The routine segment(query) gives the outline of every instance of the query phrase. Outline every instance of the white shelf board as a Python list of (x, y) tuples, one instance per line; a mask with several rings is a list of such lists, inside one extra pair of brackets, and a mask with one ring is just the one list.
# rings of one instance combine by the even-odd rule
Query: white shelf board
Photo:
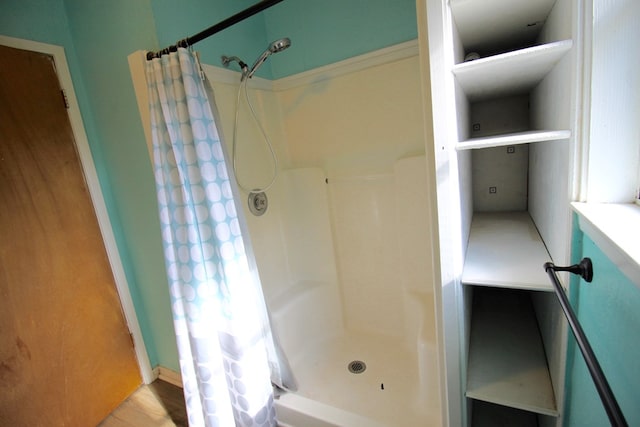
[(477, 288), (474, 293), (470, 339), (466, 396), (475, 399), (532, 412), (554, 416), (558, 414), (543, 345), (530, 298), (526, 293), (488, 288)]
[(572, 40), (564, 40), (492, 56), (455, 65), (452, 70), (467, 97), (470, 102), (482, 99), (494, 98), (511, 94), (519, 94), (526, 93), (540, 82), (551, 70), (556, 63), (571, 49)]
[(460, 142), (456, 146), (456, 150), (461, 150), (487, 148), (501, 146), (514, 145), (539, 142), (546, 141), (567, 139), (571, 137), (571, 131), (567, 130), (539, 130), (537, 131), (527, 131), (494, 136), (473, 138)]
[(475, 213), (473, 217), (461, 281), (467, 285), (476, 285), (547, 291), (553, 292), (553, 288), (543, 267), (544, 263), (552, 261), (534, 224), (527, 212), (501, 212), (499, 213)]

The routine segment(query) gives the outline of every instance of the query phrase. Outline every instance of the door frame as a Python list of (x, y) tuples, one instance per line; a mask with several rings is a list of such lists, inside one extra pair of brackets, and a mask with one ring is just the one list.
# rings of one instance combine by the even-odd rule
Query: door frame
[(67, 111), (74, 137), (77, 151), (102, 236), (121, 305), (129, 331), (132, 337), (135, 353), (142, 378), (145, 384), (149, 384), (156, 378), (150, 363), (139, 323), (118, 249), (94, 163), (84, 126), (63, 47), (54, 45), (0, 35), (0, 44), (14, 48), (46, 54), (53, 58), (60, 85), (64, 90), (68, 107)]

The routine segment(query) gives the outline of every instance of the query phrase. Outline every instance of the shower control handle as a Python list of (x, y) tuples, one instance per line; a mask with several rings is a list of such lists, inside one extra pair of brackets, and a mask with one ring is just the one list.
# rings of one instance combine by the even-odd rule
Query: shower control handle
[(255, 193), (253, 192), (249, 194), (248, 201), (248, 206), (251, 213), (256, 216), (260, 216), (264, 214), (268, 207), (268, 199), (265, 192), (257, 192)]

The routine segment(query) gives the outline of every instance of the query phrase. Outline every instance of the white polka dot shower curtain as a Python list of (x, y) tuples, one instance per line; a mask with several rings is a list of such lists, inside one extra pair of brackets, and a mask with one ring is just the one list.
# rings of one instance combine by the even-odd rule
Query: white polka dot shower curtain
[(179, 47), (178, 51), (147, 62), (155, 177), (167, 274), (170, 288), (173, 316), (190, 427), (207, 426), (276, 426), (271, 379), (273, 364), (273, 344), (262, 290), (246, 254), (238, 213), (219, 135), (195, 53)]

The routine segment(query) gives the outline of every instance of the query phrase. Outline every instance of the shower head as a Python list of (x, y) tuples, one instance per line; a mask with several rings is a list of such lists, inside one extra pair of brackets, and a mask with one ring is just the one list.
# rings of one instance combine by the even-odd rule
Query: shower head
[(282, 38), (271, 43), (269, 46), (268, 50), (272, 53), (277, 53), (282, 51), (291, 46), (291, 42), (289, 38)]
[(261, 55), (252, 66), (250, 71), (246, 74), (246, 78), (251, 78), (258, 69), (265, 61), (271, 54), (280, 52), (284, 50), (290, 46), (291, 42), (289, 38), (283, 38), (272, 42), (269, 46)]

